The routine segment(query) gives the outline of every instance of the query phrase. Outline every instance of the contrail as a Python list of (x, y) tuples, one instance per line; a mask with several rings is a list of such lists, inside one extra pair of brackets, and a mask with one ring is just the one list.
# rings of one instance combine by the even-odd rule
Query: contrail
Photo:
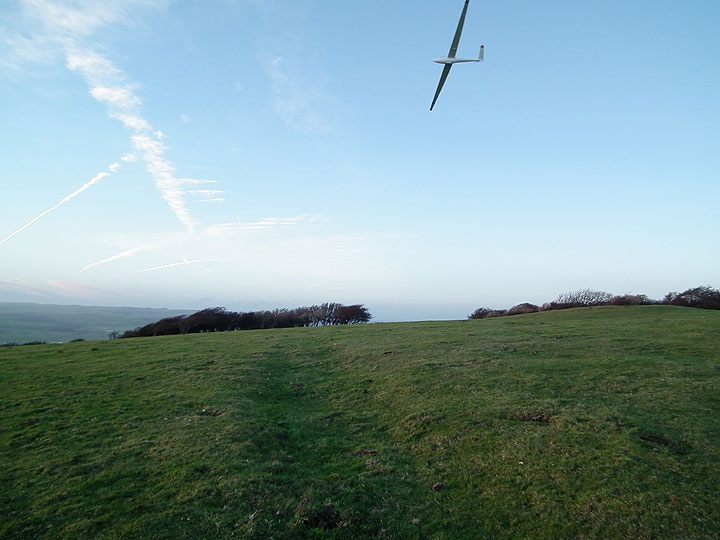
[(124, 251), (118, 254), (99, 261), (94, 262), (87, 265), (80, 269), (79, 272), (80, 273), (84, 272), (94, 267), (121, 259), (125, 258), (130, 257), (140, 252), (148, 250), (149, 246), (147, 245), (134, 248), (132, 248)]
[[(19, 234), (47, 215), (59, 208), (61, 206), (99, 182), (104, 178), (110, 175), (110, 173), (105, 171), (99, 173), (89, 181), (72, 193), (63, 198), (62, 200), (52, 207), (46, 210), (23, 226), (0, 241), (0, 246)], [(116, 172), (120, 166), (118, 163), (113, 163), (107, 168), (112, 172)]]
[(216, 261), (220, 261), (224, 259), (212, 258), (208, 259), (190, 260), (185, 259), (181, 262), (169, 264), (165, 265), (141, 270), (129, 273), (130, 275), (137, 274), (170, 268), (190, 264), (197, 264), (207, 262)]
[[(188, 186), (211, 183), (215, 181), (179, 178), (175, 167), (165, 156), (168, 148), (162, 141), (165, 137), (161, 131), (155, 129), (142, 113), (142, 99), (135, 92), (137, 85), (127, 80), (127, 75), (109, 59), (94, 50), (93, 36), (108, 26), (130, 26), (143, 8), (163, 8), (168, 0), (53, 0), (15, 0), (21, 5), (24, 16), (34, 23), (29, 38), (22, 34), (2, 36), (4, 28), (0, 28), (0, 50), (4, 38), (12, 53), (9, 63), (5, 58), (0, 58), (0, 67), (39, 57), (36, 52), (42, 49), (58, 49), (64, 53), (66, 67), (83, 78), (93, 99), (106, 106), (109, 117), (119, 121), (131, 134), (133, 152), (121, 157), (120, 162), (143, 161), (164, 201), (188, 231), (193, 231), (199, 224), (190, 211), (186, 199), (193, 196), (201, 202), (222, 202), (221, 190), (198, 190), (189, 193)], [(94, 178), (87, 184), (10, 235), (0, 241), (2, 245), (108, 174), (104, 172)], [(84, 267), (81, 272), (114, 259), (132, 256), (136, 251), (128, 250), (119, 255)], [(116, 172), (118, 164), (108, 168), (109, 173)], [(53, 58), (49, 52), (46, 58)], [(183, 122), (190, 119), (183, 116)]]
[(193, 231), (198, 224), (192, 215), (185, 200), (188, 195), (199, 195), (201, 202), (221, 202), (224, 198), (216, 196), (224, 192), (220, 190), (200, 190), (190, 191), (186, 189), (186, 185), (212, 183), (215, 181), (178, 178), (176, 168), (165, 156), (168, 147), (162, 142), (165, 137), (161, 130), (155, 130), (147, 119), (141, 113), (142, 100), (133, 92), (133, 85), (124, 83), (124, 73), (105, 57), (92, 51), (84, 51), (71, 47), (66, 52), (66, 65), (70, 70), (79, 72), (90, 88), (90, 94), (96, 101), (107, 105), (109, 117), (120, 121), (123, 126), (131, 132), (130, 140), (139, 157), (145, 162), (147, 172), (154, 178), (156, 187), (164, 200), (176, 217), (189, 231)]

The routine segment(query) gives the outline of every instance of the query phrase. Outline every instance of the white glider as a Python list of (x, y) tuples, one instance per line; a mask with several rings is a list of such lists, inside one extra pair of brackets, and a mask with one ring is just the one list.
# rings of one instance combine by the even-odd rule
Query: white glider
[(479, 62), (484, 61), (484, 45), (481, 45), (479, 55), (477, 59), (459, 59), (455, 57), (463, 27), (468, 7), (469, 0), (465, 0), (465, 2), (451, 46), (448, 54), (446, 57), (434, 59), (433, 62), (445, 65), (430, 108), (431, 112), (435, 104), (451, 69), (452, 65), (456, 63)]

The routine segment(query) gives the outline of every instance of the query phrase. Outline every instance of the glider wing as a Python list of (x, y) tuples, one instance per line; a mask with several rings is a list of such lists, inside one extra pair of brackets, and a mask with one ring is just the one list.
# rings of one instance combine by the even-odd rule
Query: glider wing
[(469, 0), (466, 0), (458, 24), (448, 55), (449, 58), (455, 58), (460, 39), (464, 24), (469, 2)]
[(435, 104), (441, 91), (450, 71), (452, 64), (445, 64), (434, 96), (434, 97), (430, 108), (431, 112)]

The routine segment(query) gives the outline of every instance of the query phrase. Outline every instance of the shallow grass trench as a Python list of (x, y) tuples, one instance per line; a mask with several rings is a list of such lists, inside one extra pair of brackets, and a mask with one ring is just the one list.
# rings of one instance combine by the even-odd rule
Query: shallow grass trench
[(654, 306), (573, 310), (489, 320), (247, 332), (0, 349), (0, 486), (1, 538), (523, 538), (717, 538), (719, 529), (720, 441), (720, 318), (717, 312)]

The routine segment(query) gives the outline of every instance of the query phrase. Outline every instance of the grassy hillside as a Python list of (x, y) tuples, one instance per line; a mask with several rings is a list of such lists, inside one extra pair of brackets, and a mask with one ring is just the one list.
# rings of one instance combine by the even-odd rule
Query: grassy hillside
[(191, 311), (148, 308), (75, 306), (44, 304), (0, 302), (0, 343), (22, 343), (34, 341), (57, 342), (65, 342), (80, 338), (88, 340), (98, 340), (107, 339), (110, 332), (129, 330), (158, 320), (165, 317), (192, 313)]
[(555, 311), (500, 319), (223, 333), (0, 349), (0, 510), (1, 538), (258, 538), (400, 538), (404, 539), (551, 538), (717, 538), (720, 524), (720, 312), (660, 306)]

